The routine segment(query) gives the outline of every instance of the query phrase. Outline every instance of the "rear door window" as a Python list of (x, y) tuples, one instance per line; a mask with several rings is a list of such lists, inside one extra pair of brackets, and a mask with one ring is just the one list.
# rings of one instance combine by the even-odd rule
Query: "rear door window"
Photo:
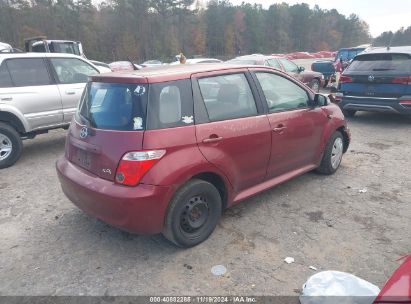
[(363, 72), (372, 73), (376, 75), (381, 74), (387, 75), (406, 74), (411, 74), (411, 56), (404, 54), (398, 54), (390, 53), (388, 54), (371, 54), (361, 55), (355, 58), (355, 59), (350, 65), (347, 69), (347, 72)]
[(147, 129), (161, 129), (179, 127), (181, 127), (194, 124), (193, 109), (193, 101), (191, 83), (189, 79), (174, 81), (151, 84), (149, 92), (149, 105), (147, 117)]
[(233, 74), (202, 78), (198, 80), (200, 89), (210, 121), (215, 121), (239, 118), (252, 116), (257, 114), (257, 110), (255, 101), (247, 79), (243, 73)]
[(8, 59), (6, 62), (12, 81), (15, 86), (30, 86), (51, 85), (51, 80), (45, 62), (42, 58), (21, 58), (17, 59)]
[(5, 62), (2, 63), (0, 67), (0, 88), (11, 87), (13, 86), (10, 75)]
[(93, 127), (101, 129), (128, 131), (136, 131), (145, 129), (146, 121), (146, 116), (148, 89), (147, 85), (143, 84), (126, 84), (104, 83), (89, 83), (84, 92), (80, 103), (79, 116)]
[(290, 72), (297, 73), (298, 71), (298, 66), (294, 63), (290, 61), (289, 60), (284, 58), (280, 58), (279, 60), (284, 67), (284, 68), (286, 72)]

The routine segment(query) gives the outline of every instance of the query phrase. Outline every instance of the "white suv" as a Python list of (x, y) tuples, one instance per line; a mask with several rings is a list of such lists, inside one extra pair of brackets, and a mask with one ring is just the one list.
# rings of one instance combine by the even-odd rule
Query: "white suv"
[(0, 169), (8, 167), (14, 164), (20, 156), (22, 151), (22, 139), (33, 138), (38, 134), (47, 133), (49, 129), (67, 128), (75, 112), (82, 93), (89, 76), (100, 73), (97, 67), (87, 60), (81, 57), (68, 54), (46, 53), (21, 53), (17, 54), (3, 53), (0, 56)]

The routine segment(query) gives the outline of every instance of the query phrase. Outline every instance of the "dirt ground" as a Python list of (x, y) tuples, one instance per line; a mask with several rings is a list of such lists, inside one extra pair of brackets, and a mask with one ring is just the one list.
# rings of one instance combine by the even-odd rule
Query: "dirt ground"
[[(246, 295), (297, 295), (306, 279), (316, 272), (308, 268), (313, 265), (320, 270), (337, 270), (352, 273), (381, 287), (399, 263), (395, 260), (411, 251), (411, 167), (409, 163), (411, 152), (410, 119), (396, 115), (362, 113), (349, 120), (353, 141), (339, 171), (334, 176), (325, 176), (309, 173), (245, 201), (226, 211), (216, 230), (206, 242), (194, 248), (186, 250), (178, 249), (159, 236), (150, 237), (133, 235), (111, 227), (86, 215), (71, 204), (61, 191), (54, 166), (55, 161), (64, 151), (65, 131), (56, 131), (25, 142), (23, 156), (16, 165), (0, 172), (0, 295)], [(219, 263), (229, 270), (223, 277), (213, 276), (210, 269)], [(283, 260), (287, 256), (295, 258), (295, 264), (286, 264)]]

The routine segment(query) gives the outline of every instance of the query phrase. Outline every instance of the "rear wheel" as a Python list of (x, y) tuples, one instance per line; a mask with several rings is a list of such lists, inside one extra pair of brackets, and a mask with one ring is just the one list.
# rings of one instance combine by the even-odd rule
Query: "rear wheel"
[(349, 117), (354, 117), (357, 111), (355, 110), (343, 110), (343, 112), (344, 116)]
[(321, 163), (319, 168), (317, 168), (317, 172), (328, 175), (334, 174), (338, 169), (341, 163), (342, 158), (344, 151), (344, 141), (342, 133), (338, 131), (332, 135), (327, 144), (325, 149)]
[(312, 90), (317, 93), (319, 93), (320, 87), (320, 81), (317, 79), (313, 79), (310, 83), (309, 85)]
[(166, 217), (163, 235), (169, 240), (178, 246), (183, 247), (192, 247), (206, 240), (215, 228), (220, 218), (222, 210), (222, 202), (221, 197), (217, 189), (211, 184), (203, 180), (193, 179), (187, 183), (180, 189), (176, 193), (170, 203)]
[(6, 168), (11, 166), (18, 160), (21, 155), (22, 151), (22, 141), (20, 136), (16, 130), (8, 124), (4, 123), (0, 123), (0, 169)]

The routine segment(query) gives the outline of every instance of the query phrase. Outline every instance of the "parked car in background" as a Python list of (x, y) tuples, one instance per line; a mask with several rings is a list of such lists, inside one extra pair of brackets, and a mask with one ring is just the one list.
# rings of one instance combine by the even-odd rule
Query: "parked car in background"
[(33, 138), (38, 134), (47, 133), (49, 129), (62, 128), (67, 128), (77, 108), (78, 103), (89, 76), (99, 74), (98, 68), (82, 57), (68, 54), (34, 53), (8, 54), (0, 54), (0, 169), (13, 165), (18, 159), (22, 152), (22, 139)]
[(367, 46), (359, 46), (361, 47), (349, 48), (343, 48), (338, 51), (333, 61), (327, 60), (318, 60), (312, 63), (311, 68), (312, 72), (313, 71), (319, 72), (323, 74), (325, 79), (324, 86), (325, 87), (330, 83), (335, 82), (336, 66), (337, 68), (338, 61), (342, 60), (343, 69), (345, 69), (353, 58), (360, 53), (361, 53), (367, 49)]
[(149, 68), (127, 73), (96, 75), (87, 86), (68, 134), (65, 155), (56, 162), (57, 170), (62, 188), (67, 197), (82, 210), (108, 223), (128, 231), (141, 234), (161, 234), (178, 246), (187, 247), (195, 246), (208, 238), (216, 226), (223, 210), (257, 193), (312, 170), (327, 174), (335, 173), (351, 140), (340, 108), (329, 102), (326, 96), (315, 93), (293, 77), (270, 67), (238, 66), (223, 64), (191, 64), (176, 66), (166, 66), (159, 69)]
[[(222, 63), (223, 61), (218, 59), (212, 58), (193, 58), (189, 59), (186, 59), (186, 63), (184, 64), (192, 64), (215, 63)], [(171, 65), (177, 65), (181, 64), (180, 61), (175, 61), (171, 63), (169, 64)]]
[(267, 56), (259, 54), (255, 54), (253, 55), (241, 56), (228, 61), (226, 62), (232, 64), (236, 64), (261, 65), (270, 66), (279, 70), (283, 71), (299, 80), (308, 86), (316, 92), (318, 92), (322, 84), (323, 84), (324, 78), (322, 74), (317, 72), (310, 71), (306, 71), (304, 67), (299, 67), (293, 62), (283, 57), (271, 56)]
[(103, 62), (92, 60), (89, 61), (98, 69), (100, 73), (107, 73), (112, 72), (111, 68), (110, 68), (109, 64)]
[(377, 48), (356, 56), (348, 67), (341, 76), (336, 99), (346, 115), (352, 116), (358, 111), (372, 111), (397, 113), (411, 115), (411, 46), (405, 47)]
[[(24, 39), (25, 49), (26, 52), (49, 53), (58, 53), (71, 54), (79, 56), (86, 58), (83, 49), (82, 43), (78, 41), (64, 40), (51, 40), (44, 36), (35, 37)], [(98, 69), (100, 73), (104, 73), (111, 72), (110, 67), (105, 63), (98, 61), (90, 60)]]
[(4, 43), (0, 42), (0, 53), (7, 53), (12, 52), (12, 48), (11, 45)]
[(129, 61), (116, 61), (109, 64), (110, 69), (114, 72), (123, 71), (130, 71), (142, 69), (144, 67)]
[(146, 67), (160, 66), (164, 63), (158, 60), (149, 60), (144, 62), (141, 65), (141, 66)]

